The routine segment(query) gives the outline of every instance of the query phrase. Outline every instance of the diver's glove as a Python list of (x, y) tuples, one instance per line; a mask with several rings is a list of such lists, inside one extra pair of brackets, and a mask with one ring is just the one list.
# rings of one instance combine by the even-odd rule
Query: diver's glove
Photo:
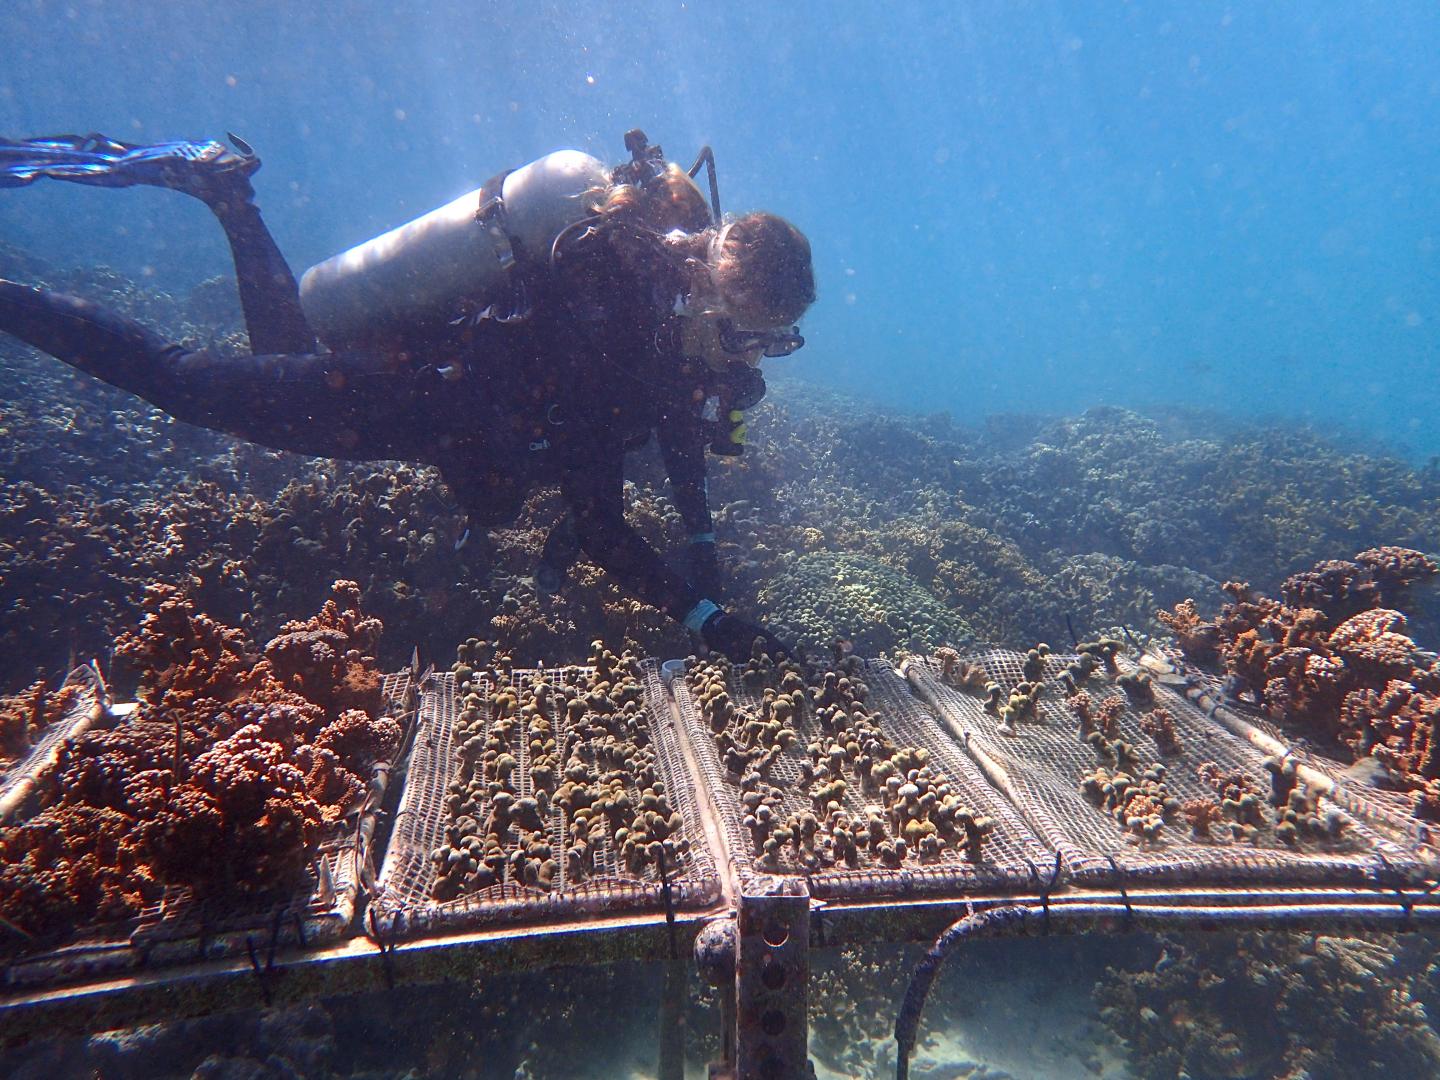
[(698, 603), (684, 621), (687, 626), (696, 631), (704, 644), (711, 650), (723, 654), (734, 663), (743, 663), (752, 657), (757, 646), (774, 660), (795, 655), (793, 650), (760, 625), (727, 613), (712, 602), (705, 600)]
[(691, 539), (685, 553), (687, 582), (700, 594), (706, 596), (717, 596), (721, 595), (719, 562), (713, 533), (700, 535)]

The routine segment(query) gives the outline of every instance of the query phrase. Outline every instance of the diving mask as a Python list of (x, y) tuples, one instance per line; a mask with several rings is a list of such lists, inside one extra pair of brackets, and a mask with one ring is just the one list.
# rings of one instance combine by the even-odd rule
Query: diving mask
[(787, 356), (795, 352), (805, 344), (805, 338), (798, 333), (798, 325), (787, 329), (753, 330), (739, 330), (727, 316), (717, 319), (716, 327), (720, 344), (725, 352), (735, 355), (743, 355), (759, 349), (765, 357), (773, 358)]

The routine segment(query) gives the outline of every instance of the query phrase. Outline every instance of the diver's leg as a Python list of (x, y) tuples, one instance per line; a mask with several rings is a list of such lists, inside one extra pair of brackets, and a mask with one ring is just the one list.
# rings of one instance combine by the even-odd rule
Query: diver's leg
[(249, 146), (232, 134), (230, 138), (240, 148), (238, 153), (227, 150), (215, 155), (162, 157), (126, 171), (130, 182), (154, 185), (185, 193), (207, 204), (221, 224), (230, 247), (252, 352), (256, 354), (312, 353), (318, 350), (317, 340), (301, 309), (296, 279), (260, 215), (250, 178), (262, 163)]
[(253, 201), (253, 190), (246, 176), (233, 172), (224, 178), (226, 183), (205, 187), (202, 192), (192, 192), (210, 207), (223, 229), (232, 252), (240, 298), (253, 353), (259, 354), (310, 353), (317, 351), (318, 343), (301, 307), (296, 279)]
[(455, 395), (432, 372), (418, 372), (382, 353), (300, 354), (231, 357), (183, 349), (136, 322), (83, 299), (0, 280), (0, 329), (103, 381), (140, 397), (182, 421), (221, 431), (277, 449), (355, 460), (395, 459), (430, 460), (443, 425), (437, 421)]
[(131, 145), (95, 134), (84, 138), (61, 136), (19, 141), (0, 139), (0, 187), (23, 185), (43, 176), (75, 182), (112, 187), (151, 185), (182, 192), (207, 204), (219, 219), (232, 251), (240, 297), (254, 353), (315, 353), (318, 343), (301, 310), (295, 278), (254, 204), (254, 191), (249, 178), (260, 166), (260, 160), (245, 142), (232, 134), (229, 138), (239, 150), (230, 150), (219, 142)]
[(556, 594), (563, 586), (566, 575), (580, 553), (580, 543), (573, 513), (568, 512), (551, 529), (543, 546), (541, 556), (534, 574), (537, 589), (544, 594)]

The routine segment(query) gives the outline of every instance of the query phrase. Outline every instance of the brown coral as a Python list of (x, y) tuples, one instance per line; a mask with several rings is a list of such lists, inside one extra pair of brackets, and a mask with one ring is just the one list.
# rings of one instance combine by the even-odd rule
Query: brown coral
[(1435, 563), (1420, 553), (1400, 548), (1376, 548), (1359, 554), (1353, 563), (1325, 562), (1285, 583), (1287, 599), (1318, 606), (1297, 607), (1256, 595), (1246, 585), (1226, 583), (1232, 600), (1213, 623), (1199, 623), (1193, 605), (1183, 604), (1163, 620), (1177, 635), (1183, 648), (1196, 647), (1192, 660), (1218, 659), (1241, 690), (1248, 690), (1269, 716), (1361, 757), (1370, 753), (1394, 771), (1402, 783), (1418, 786), (1440, 774), (1440, 760), (1435, 751), (1435, 727), (1440, 711), (1440, 671), (1431, 655), (1421, 653), (1406, 632), (1406, 616), (1398, 610), (1373, 606), (1349, 614), (1332, 626), (1336, 614), (1362, 600), (1373, 604), (1436, 572)]
[(1167, 755), (1178, 754), (1182, 749), (1179, 738), (1174, 726), (1174, 718), (1170, 711), (1163, 707), (1156, 707), (1142, 716), (1140, 722), (1141, 731), (1152, 738), (1161, 753)]
[(67, 714), (79, 691), (75, 685), (65, 685), (54, 691), (48, 690), (45, 681), (38, 681), (20, 693), (0, 698), (0, 767), (17, 758), (24, 756), (46, 728)]
[(317, 615), (308, 620), (287, 622), (265, 648), (265, 657), (280, 685), (331, 710), (358, 709), (372, 711), (378, 710), (381, 678), (369, 659), (376, 651), (382, 627), (380, 621), (360, 612), (360, 589), (354, 581), (335, 581), (331, 595)]
[(271, 893), (292, 887), (329, 827), (362, 799), (371, 762), (392, 757), (401, 737), (398, 725), (356, 706), (378, 704), (379, 675), (369, 655), (379, 637), (379, 623), (361, 614), (354, 584), (340, 582), (331, 601), (310, 621), (289, 624), (261, 658), (242, 633), (199, 614), (188, 597), (165, 586), (148, 590), (141, 626), (122, 641), (126, 657), (140, 665), (141, 704), (127, 720), (65, 742), (41, 783), (45, 807), (29, 824), (0, 830), (0, 848), (6, 855), (0, 915), (29, 935), (132, 915), (165, 886), (184, 886), (200, 897)]
[(1105, 698), (1094, 711), (1094, 726), (1106, 739), (1115, 739), (1119, 734), (1119, 722), (1126, 709), (1126, 703), (1123, 697), (1113, 695)]
[(1372, 608), (1392, 604), (1401, 599), (1412, 583), (1437, 573), (1437, 564), (1421, 552), (1401, 547), (1383, 546), (1360, 552), (1353, 561), (1329, 560), (1318, 563), (1311, 569), (1293, 575), (1282, 584), (1281, 593), (1287, 606), (1318, 608), (1334, 620), (1343, 620), (1356, 613)]
[(1196, 663), (1204, 664), (1212, 662), (1219, 657), (1220, 635), (1218, 625), (1203, 620), (1193, 599), (1186, 599), (1175, 606), (1173, 611), (1156, 611), (1156, 619), (1174, 635), (1186, 657)]

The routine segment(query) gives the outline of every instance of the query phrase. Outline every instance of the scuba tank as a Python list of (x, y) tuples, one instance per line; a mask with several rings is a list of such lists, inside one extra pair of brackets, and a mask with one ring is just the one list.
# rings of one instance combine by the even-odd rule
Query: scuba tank
[[(664, 184), (673, 169), (693, 191), (693, 199), (671, 208), (685, 228), (703, 227), (721, 218), (713, 152), (706, 145), (689, 171), (667, 165), (661, 147), (649, 144), (644, 132), (636, 128), (624, 136), (631, 160), (611, 170), (593, 156), (574, 150), (558, 150), (507, 173), (435, 210), (309, 268), (300, 279), (300, 299), (305, 315), (321, 341), (332, 349), (425, 338), (427, 332), (495, 306), (494, 316), (510, 319), (524, 313), (523, 284), (524, 273), (546, 267), (558, 238), (591, 216), (612, 184), (634, 184), (642, 189), (671, 190)], [(692, 181), (703, 166), (708, 172), (710, 208)], [(504, 310), (506, 299), (514, 300), (518, 311)]]
[(609, 170), (598, 159), (579, 151), (561, 149), (499, 177), (437, 209), (309, 268), (300, 279), (300, 300), (306, 316), (322, 342), (335, 350), (406, 330), (443, 326), (465, 312), (477, 310), (505, 296), (511, 287), (511, 269), (518, 261), (531, 267), (543, 264), (557, 235), (590, 215), (610, 182)]

